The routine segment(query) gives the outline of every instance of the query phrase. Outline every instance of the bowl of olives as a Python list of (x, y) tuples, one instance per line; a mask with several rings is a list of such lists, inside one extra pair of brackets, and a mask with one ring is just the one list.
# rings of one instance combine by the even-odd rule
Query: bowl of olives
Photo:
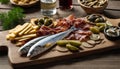
[(108, 4), (108, 0), (78, 0), (79, 5), (80, 3), (81, 8), (83, 8), (83, 9), (87, 14), (96, 13), (102, 13), (107, 6)]
[(107, 39), (112, 40), (116, 40), (120, 39), (120, 28), (116, 26), (108, 26), (110, 27), (106, 27), (104, 30), (104, 34)]
[(99, 14), (92, 14), (87, 16), (86, 17), (86, 21), (92, 24), (101, 23), (106, 23), (106, 21), (105, 17)]

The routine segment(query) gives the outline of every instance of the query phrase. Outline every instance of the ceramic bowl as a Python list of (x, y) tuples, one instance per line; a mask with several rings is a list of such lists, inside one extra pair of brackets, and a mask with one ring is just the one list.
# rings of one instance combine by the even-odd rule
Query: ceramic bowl
[[(22, 3), (17, 3), (21, 0), (10, 0), (11, 4), (16, 5), (14, 6), (26, 7), (30, 7), (34, 5), (39, 2), (39, 0), (35, 0), (28, 3), (24, 3), (20, 2)], [(16, 1), (18, 2), (15, 2)]]
[(103, 6), (93, 7), (87, 6), (83, 4), (82, 3), (80, 0), (78, 0), (78, 2), (83, 10), (88, 14), (97, 13), (102, 13), (107, 6), (108, 4), (108, 0), (104, 0), (106, 1)]
[[(119, 40), (120, 38), (120, 28), (117, 26), (109, 26), (111, 27), (106, 27), (104, 30), (104, 34), (107, 39), (114, 41), (115, 40)], [(112, 36), (107, 34), (107, 30), (111, 28), (115, 28), (119, 30), (118, 34), (119, 33), (117, 36)]]

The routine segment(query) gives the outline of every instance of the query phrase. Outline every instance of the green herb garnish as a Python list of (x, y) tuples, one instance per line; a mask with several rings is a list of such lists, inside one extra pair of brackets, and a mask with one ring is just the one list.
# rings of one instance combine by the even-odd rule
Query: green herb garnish
[(1, 3), (4, 4), (8, 4), (9, 2), (9, 0), (0, 0)]
[(23, 11), (24, 10), (18, 7), (16, 7), (12, 9), (8, 12), (6, 13), (0, 13), (0, 21), (2, 22), (3, 30), (7, 30), (13, 28), (17, 25), (22, 23), (24, 23), (20, 21), (23, 21), (24, 16)]

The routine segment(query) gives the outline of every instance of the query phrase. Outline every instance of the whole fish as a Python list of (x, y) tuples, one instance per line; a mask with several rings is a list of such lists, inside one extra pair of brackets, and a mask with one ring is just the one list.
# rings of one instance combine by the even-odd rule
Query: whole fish
[[(72, 31), (76, 30), (76, 29), (73, 25), (69, 30), (59, 33), (49, 36), (39, 41), (31, 47), (27, 55), (27, 57), (31, 58), (38, 55), (39, 54), (40, 54), (46, 51), (57, 43), (55, 42), (64, 38), (69, 35)], [(52, 44), (50, 45), (52, 46), (45, 48), (44, 46), (48, 43)]]
[(27, 54), (30, 48), (37, 42), (42, 39), (46, 37), (48, 37), (48, 35), (44, 36), (42, 36), (34, 39), (28, 42), (21, 47), (18, 51), (20, 55), (22, 55)]

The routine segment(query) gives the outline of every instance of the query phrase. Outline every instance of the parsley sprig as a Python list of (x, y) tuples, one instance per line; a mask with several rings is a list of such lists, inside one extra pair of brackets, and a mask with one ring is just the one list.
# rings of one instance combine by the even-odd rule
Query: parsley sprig
[(8, 4), (9, 2), (9, 0), (0, 0), (1, 3), (4, 4)]
[(2, 24), (3, 28), (3, 30), (7, 30), (13, 28), (17, 25), (22, 23), (24, 22), (20, 22), (24, 20), (23, 19), (25, 15), (23, 13), (23, 9), (22, 9), (18, 7), (15, 7), (13, 8), (8, 12), (6, 13), (0, 13), (0, 20)]

